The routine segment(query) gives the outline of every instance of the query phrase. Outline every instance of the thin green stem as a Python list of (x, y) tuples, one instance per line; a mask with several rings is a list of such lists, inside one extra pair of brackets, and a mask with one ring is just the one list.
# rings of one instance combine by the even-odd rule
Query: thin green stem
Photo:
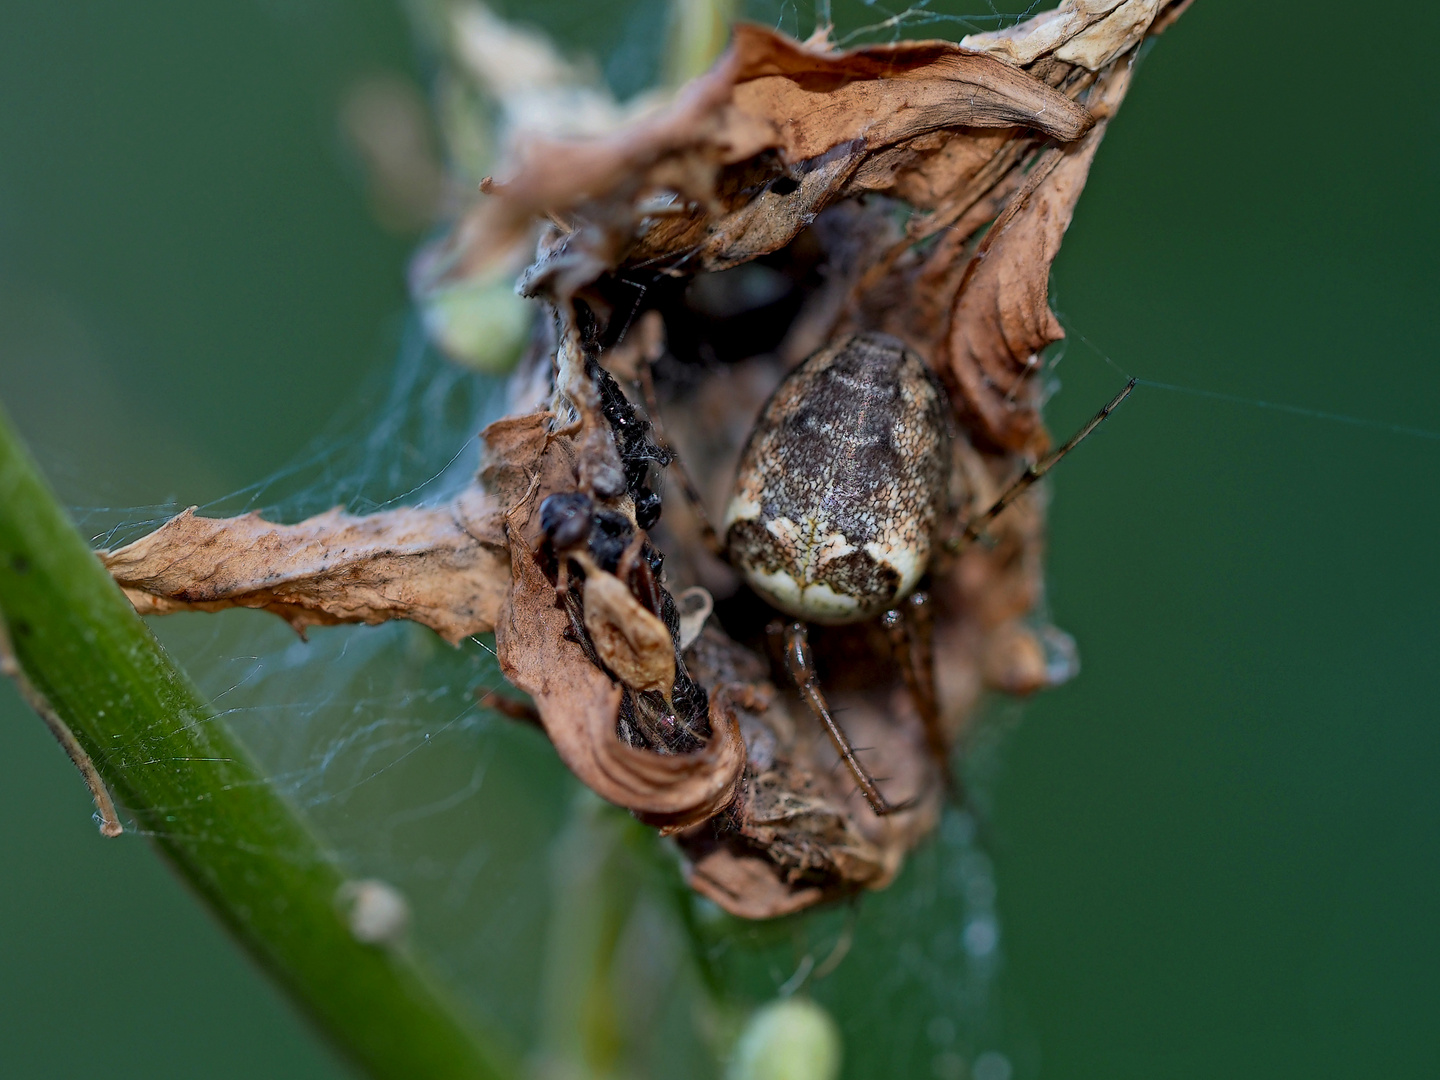
[(376, 1078), (499, 1078), (517, 1075), (505, 1057), (461, 1017), (406, 948), (362, 944), (350, 930), (339, 900), (347, 878), (285, 799), (268, 784), (243, 749), (171, 662), (68, 520), (0, 411), (0, 615), (30, 699), (46, 704), (51, 729), (71, 735), (70, 756), (104, 781), (96, 793), (98, 805), (106, 787), (163, 855), (249, 953), (288, 991), (346, 1056)]

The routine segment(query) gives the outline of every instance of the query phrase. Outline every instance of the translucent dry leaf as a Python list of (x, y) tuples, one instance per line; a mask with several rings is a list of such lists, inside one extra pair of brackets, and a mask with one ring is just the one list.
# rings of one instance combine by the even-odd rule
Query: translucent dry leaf
[(151, 534), (117, 550), (99, 552), (100, 558), (141, 614), (161, 614), (184, 610), (216, 611), (232, 607), (262, 608), (284, 617), (295, 628), (353, 622), (374, 624), (401, 617), (425, 624), (452, 643), (492, 630), (508, 584), (507, 555), (493, 504), (476, 489), (446, 507), (434, 509), (403, 508), (358, 518), (336, 509), (294, 525), (276, 525), (253, 513), (234, 519), (201, 519), (191, 507)]

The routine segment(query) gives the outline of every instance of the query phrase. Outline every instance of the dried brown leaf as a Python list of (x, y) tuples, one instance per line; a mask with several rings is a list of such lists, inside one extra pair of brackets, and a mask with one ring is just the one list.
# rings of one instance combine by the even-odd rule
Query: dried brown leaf
[(248, 607), (274, 611), (296, 628), (352, 622), (375, 623), (403, 617), (424, 624), (452, 643), (492, 629), (508, 585), (508, 560), (494, 507), (476, 494), (434, 510), (405, 508), (357, 518), (336, 509), (294, 525), (276, 525), (253, 513), (234, 519), (206, 519), (188, 509), (154, 532), (118, 550), (99, 552), (100, 558), (141, 614)]
[[(871, 154), (942, 129), (1025, 127), (1066, 142), (1081, 136), (1093, 122), (1084, 107), (1037, 78), (1002, 61), (941, 41), (896, 43), (841, 52), (805, 45), (758, 25), (740, 25), (731, 46), (712, 70), (686, 87), (668, 109), (620, 130), (595, 139), (559, 141), (537, 136), (521, 142), (506, 179), (489, 185), (491, 195), (455, 233), (456, 268), (474, 274), (537, 218), (590, 213), (592, 224), (582, 244), (566, 241), (563, 259), (551, 258), (542, 276), (532, 272), (529, 287), (563, 295), (625, 259), (643, 261), (662, 249), (703, 247), (686, 255), (694, 268), (719, 268), (786, 244), (825, 206), (839, 197), (846, 182)], [(727, 206), (720, 171), (755, 158), (771, 150), (805, 189), (799, 198), (761, 195)], [(711, 230), (713, 220), (738, 209), (742, 222)], [(742, 246), (738, 234), (759, 229), (762, 234)], [(702, 243), (713, 232), (724, 235), (724, 243)], [(633, 236), (648, 221), (653, 236)], [(666, 206), (649, 205), (656, 196), (672, 202)], [(603, 199), (606, 214), (593, 214)]]
[[(1125, 0), (1070, 0), (1054, 10), (1042, 12), (1005, 29), (969, 35), (962, 40), (962, 45), (971, 49), (986, 51), (1015, 65), (1024, 66), (1063, 47), (1118, 8), (1132, 6)], [(1143, 4), (1154, 6), (1152, 0), (1139, 0)]]
[(585, 570), (583, 597), (585, 627), (600, 658), (613, 673), (634, 690), (656, 692), (669, 699), (676, 674), (675, 645), (665, 624), (642, 605), (619, 578), (600, 568), (582, 551), (573, 555)]
[(776, 918), (803, 910), (826, 898), (825, 890), (813, 884), (796, 886), (776, 874), (774, 861), (763, 855), (726, 846), (715, 846), (698, 855), (688, 868), (687, 879), (695, 890), (735, 916), (755, 920)]
[(810, 48), (757, 25), (738, 26), (733, 47), (736, 58), (734, 103), (744, 113), (765, 119), (779, 131), (782, 156), (788, 165), (814, 158), (859, 138), (869, 152), (942, 129), (1027, 127), (1067, 143), (1085, 133), (1092, 121), (1084, 108), (1037, 79), (1012, 66), (944, 41), (894, 43), (840, 52)]
[[(935, 360), (947, 366), (959, 393), (959, 403), (989, 440), (1008, 450), (1032, 454), (1044, 452), (1046, 439), (1030, 380), (1039, 367), (1039, 352), (1065, 336), (1048, 303), (1049, 274), (1108, 123), (1102, 119), (1083, 139), (1073, 145), (1045, 151), (977, 247), (955, 290), (948, 337)], [(1129, 58), (1102, 76), (1090, 93), (1096, 112), (1105, 117), (1113, 113), (1128, 86)]]
[(553, 432), (554, 414), (544, 410), (502, 418), (489, 425), (481, 434), (484, 451), (480, 482), (499, 508), (511, 528), (533, 542), (538, 534), (537, 514), (540, 501), (550, 492), (574, 489), (578, 481), (575, 447), (570, 439), (557, 439)]
[(692, 754), (662, 754), (625, 745), (616, 738), (616, 718), (624, 688), (588, 659), (556, 597), (555, 590), (526, 546), (517, 542), (512, 549), (513, 585), (496, 629), (497, 651), (505, 677), (533, 698), (548, 736), (570, 770), (600, 796), (616, 804), (646, 814), (667, 828), (677, 828), (708, 819), (730, 804), (745, 764), (745, 748), (732, 717), (711, 705), (711, 738), (703, 750)]
[(987, 234), (971, 261), (972, 273), (962, 280), (951, 316), (947, 360), (964, 404), (992, 439), (1007, 450), (1035, 452), (1042, 422), (1024, 385), (1039, 364), (1038, 353), (1065, 335), (1048, 304), (1048, 276), (1098, 144), (1098, 134), (1073, 148), (1051, 151), (1036, 165), (1031, 177)]

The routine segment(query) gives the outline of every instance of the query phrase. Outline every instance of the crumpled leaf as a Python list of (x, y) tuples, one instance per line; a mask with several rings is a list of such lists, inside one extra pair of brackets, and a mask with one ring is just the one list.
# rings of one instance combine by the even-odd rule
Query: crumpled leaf
[(659, 617), (644, 608), (627, 586), (618, 577), (601, 569), (587, 556), (581, 555), (581, 564), (585, 571), (583, 606), (585, 627), (602, 662), (627, 685), (641, 692), (649, 691), (668, 696), (676, 675), (675, 646), (666, 627)]
[(1028, 398), (1019, 389), (1038, 365), (1040, 352), (1065, 336), (1048, 303), (1049, 272), (1083, 186), (1103, 127), (1074, 146), (1047, 151), (978, 246), (957, 289), (947, 350), (949, 366), (966, 407), (995, 441), (1009, 450), (1031, 450), (1041, 421), (1036, 409), (1014, 407)]
[(1016, 408), (1030, 396), (1022, 387), (1038, 368), (1040, 352), (1065, 336), (1048, 303), (1048, 276), (1111, 115), (1128, 87), (1130, 68), (1128, 57), (1103, 74), (1090, 90), (1089, 105), (1100, 119), (1086, 136), (1071, 146), (1046, 149), (974, 251), (956, 290), (945, 357), (965, 406), (988, 436), (1007, 450), (1042, 452), (1035, 435), (1042, 430), (1037, 407)]
[(691, 887), (736, 917), (758, 920), (775, 918), (799, 912), (826, 899), (825, 891), (816, 884), (795, 885), (776, 875), (773, 861), (761, 854), (740, 851), (718, 845), (712, 850), (696, 853), (688, 877)]
[[(1029, 65), (1044, 55), (1072, 52), (1099, 38), (1115, 38), (1122, 27), (1141, 21), (1148, 26), (1160, 4), (1155, 0), (1071, 0), (1055, 9), (1043, 12), (1007, 28), (968, 35), (960, 43), (966, 48), (988, 52), (1018, 66)], [(1099, 58), (1101, 65), (1114, 57)]]
[[(595, 792), (677, 837), (693, 887), (740, 917), (768, 918), (893, 880), (908, 850), (935, 826), (945, 795), (945, 771), (900, 671), (904, 655), (932, 658), (941, 741), (960, 741), (986, 689), (1024, 695), (1063, 681), (1078, 669), (1073, 640), (1042, 621), (1045, 490), (1032, 488), (989, 527), (987, 544), (933, 557), (911, 653), (875, 625), (812, 628), (811, 642), (826, 695), (900, 812), (881, 818), (870, 810), (767, 645), (770, 614), (707, 547), (702, 519), (674, 494), (683, 486), (717, 519), (754, 417), (788, 368), (840, 333), (890, 331), (926, 358), (946, 384), (957, 420), (951, 528), (987, 505), (1049, 440), (1039, 413), (1038, 354), (1063, 333), (1048, 307), (1048, 275), (1106, 126), (1128, 87), (1136, 43), (1171, 23), (1189, 0), (1072, 0), (1006, 31), (950, 42), (911, 42), (841, 51), (744, 26), (711, 71), (617, 129), (609, 115), (587, 139), (516, 133), (509, 167), (433, 253), (437, 279), (482, 280), (518, 239), (540, 229), (537, 254), (521, 285), (547, 309), (511, 386), (511, 414), (487, 428), (480, 484), (449, 508), (352, 519), (336, 512), (293, 527), (246, 518), (207, 523), (187, 513), (135, 545), (103, 556), (141, 610), (265, 606), (296, 623), (414, 617), (454, 640), (493, 623), (502, 671), (529, 695), (562, 761)], [(671, 474), (662, 519), (659, 475)]]
[(184, 610), (216, 611), (232, 607), (260, 608), (278, 614), (303, 633), (305, 627), (353, 622), (375, 624), (400, 617), (423, 623), (452, 643), (492, 630), (508, 586), (508, 558), (492, 504), (476, 490), (438, 509), (401, 508), (359, 518), (335, 509), (294, 525), (276, 525), (253, 513), (233, 519), (201, 519), (191, 507), (154, 532), (120, 549), (97, 553), (140, 614), (161, 614)]
[[(597, 567), (587, 554), (580, 557), (589, 564), (583, 592), (582, 627), (600, 629), (599, 637), (585, 637), (596, 655), (592, 661), (572, 620), (557, 598), (556, 585), (542, 573), (531, 548), (540, 542), (538, 506), (546, 494), (575, 489), (582, 467), (575, 446), (598, 441), (583, 422), (572, 435), (558, 435), (552, 427), (557, 415), (547, 410), (504, 418), (486, 428), (483, 479), (494, 497), (506, 507), (505, 524), (512, 560), (512, 585), (496, 629), (496, 652), (507, 680), (533, 697), (542, 725), (568, 768), (605, 799), (638, 812), (663, 829), (677, 829), (711, 817), (731, 802), (745, 762), (745, 748), (728, 713), (709, 710), (710, 738), (700, 752), (663, 754), (623, 744), (616, 736), (616, 717), (626, 693), (663, 688), (668, 696), (675, 674), (675, 644), (667, 627), (659, 626), (670, 649), (668, 660), (655, 660), (658, 639), (655, 615), (619, 598), (614, 587), (629, 591), (615, 576)], [(576, 396), (593, 409), (594, 398), (571, 387)], [(603, 599), (590, 592), (596, 580), (602, 581)], [(638, 632), (630, 620), (645, 619), (645, 629)], [(608, 674), (596, 661), (611, 664)]]
[(1091, 121), (1084, 108), (1048, 85), (1000, 61), (942, 42), (899, 43), (838, 53), (805, 45), (759, 26), (740, 25), (730, 48), (711, 71), (688, 85), (669, 108), (601, 138), (561, 141), (538, 135), (518, 139), (514, 161), (504, 178), (486, 187), (497, 198), (483, 202), (455, 233), (458, 272), (473, 275), (539, 216), (566, 217), (603, 195), (613, 213), (602, 219), (603, 226), (565, 244), (565, 258), (543, 261), (527, 282), (532, 292), (542, 287), (542, 276), (564, 274), (553, 290), (563, 292), (609, 268), (638, 223), (650, 222), (630, 258), (641, 262), (661, 250), (685, 250), (694, 269), (718, 269), (754, 256), (735, 244), (741, 230), (710, 225), (729, 210), (720, 171), (773, 150), (787, 177), (804, 188), (799, 199), (772, 190), (744, 200), (747, 220), (777, 214), (783, 226), (766, 228), (766, 243), (777, 247), (789, 242), (822, 208), (840, 196), (844, 182), (869, 155), (917, 137), (956, 127), (1001, 128), (1023, 125), (1067, 141), (1082, 135)]
[(745, 748), (728, 714), (712, 710), (710, 717), (713, 734), (704, 750), (693, 754), (661, 754), (624, 745), (615, 736), (615, 719), (624, 690), (588, 658), (582, 645), (568, 638), (569, 620), (556, 602), (555, 589), (526, 548), (517, 542), (512, 548), (513, 584), (496, 631), (497, 651), (505, 677), (533, 698), (545, 729), (567, 767), (601, 797), (645, 815), (653, 823), (673, 830), (713, 817), (733, 801), (734, 790), (745, 765)]
[[(548, 239), (522, 286), (531, 294), (566, 298), (615, 267), (691, 273), (727, 269), (788, 245), (829, 206), (863, 192), (895, 194), (919, 212), (836, 307), (880, 297), (876, 276), (910, 280), (912, 295), (871, 320), (927, 351), (941, 370), (953, 371), (961, 409), (983, 438), (1004, 449), (1035, 455), (1046, 449), (1034, 375), (1040, 351), (1063, 335), (1047, 305), (1048, 273), (1102, 132), (1094, 132), (1096, 85), (1116, 82), (1114, 68), (1167, 6), (1152, 0), (1109, 3), (1075, 3), (1038, 17), (1029, 32), (973, 39), (997, 55), (978, 54), (946, 42), (910, 42), (838, 52), (798, 43), (761, 27), (739, 26), (732, 48), (710, 73), (691, 84), (669, 109), (602, 137), (564, 142), (519, 136), (516, 166), (454, 233), (447, 262), (460, 274), (479, 273), (517, 230), (543, 215), (565, 224)], [(972, 252), (967, 241), (1004, 210), (1016, 239), (997, 251), (995, 239)], [(1057, 51), (1078, 35), (1091, 35), (1085, 57), (1105, 70), (1060, 61)], [(1055, 169), (1055, 153), (1069, 161), (1043, 188), (1034, 169)], [(923, 263), (912, 258), (916, 243), (940, 239)], [(1029, 56), (1034, 75), (1007, 61), (1013, 55)]]
[(1162, 32), (1191, 2), (1170, 3), (1163, 0), (1070, 0), (1054, 10), (1043, 12), (1006, 29), (969, 35), (960, 42), (966, 48), (982, 51), (1024, 67), (1047, 55), (1097, 72), (1142, 41), (1148, 34)]

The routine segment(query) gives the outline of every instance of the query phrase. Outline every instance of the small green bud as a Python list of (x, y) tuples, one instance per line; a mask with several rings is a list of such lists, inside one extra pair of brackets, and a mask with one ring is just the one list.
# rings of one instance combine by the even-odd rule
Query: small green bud
[(437, 288), (420, 297), (423, 321), (430, 338), (451, 358), (483, 373), (496, 375), (508, 373), (516, 364), (528, 339), (536, 310), (534, 303), (516, 295), (513, 275), (490, 274)]
[(727, 1080), (837, 1080), (842, 1058), (842, 1038), (837, 1024), (826, 1010), (809, 998), (789, 998), (766, 1005), (751, 1017), (737, 1042), (727, 1075)]

